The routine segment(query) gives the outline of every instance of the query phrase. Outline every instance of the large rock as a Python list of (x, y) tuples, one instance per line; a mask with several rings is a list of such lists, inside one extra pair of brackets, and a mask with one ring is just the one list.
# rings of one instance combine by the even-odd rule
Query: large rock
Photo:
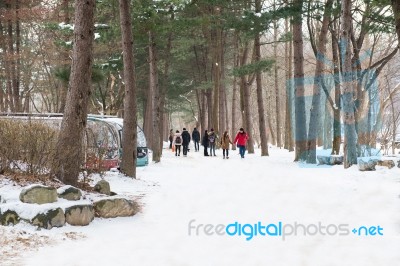
[(114, 199), (106, 199), (100, 200), (94, 203), (94, 205), (95, 213), (96, 217), (110, 218), (121, 217), (132, 216), (137, 213), (138, 209), (138, 207), (136, 203), (123, 198), (116, 198)]
[(364, 160), (360, 159), (358, 161), (358, 167), (360, 171), (374, 171), (376, 170), (375, 167), (377, 163), (377, 160), (375, 160), (369, 159), (366, 163)]
[(11, 224), (14, 225), (18, 223), (19, 223), (20, 219), (19, 215), (14, 211), (10, 210), (8, 210), (3, 213), (2, 214), (0, 210), (0, 224), (6, 226)]
[(82, 194), (81, 190), (72, 186), (65, 186), (63, 187), (62, 187), (57, 190), (59, 199), (60, 198), (67, 199), (67, 200), (74, 201), (80, 200), (81, 196), (82, 198)]
[(94, 218), (94, 209), (92, 205), (74, 205), (76, 206), (72, 206), (65, 209), (65, 214), (66, 222), (71, 225), (82, 226), (88, 225)]
[(40, 204), (51, 203), (56, 202), (58, 198), (56, 189), (52, 187), (49, 187), (38, 185), (34, 186), (33, 186), (23, 189), (20, 194), (20, 200), (25, 203), (33, 203)]
[(54, 227), (60, 227), (64, 226), (66, 221), (64, 211), (60, 208), (55, 208), (57, 209), (52, 209), (47, 211), (46, 213), (42, 213), (35, 216), (31, 221), (32, 225), (47, 229), (50, 229)]
[(385, 166), (389, 168), (390, 169), (396, 166), (395, 165), (395, 164), (393, 160), (378, 160), (377, 163), (377, 165), (381, 166)]
[(111, 191), (110, 190), (110, 185), (107, 181), (103, 180), (101, 180), (94, 186), (94, 190), (102, 194), (110, 195)]
[(343, 164), (343, 156), (339, 155), (321, 156), (320, 154), (318, 157), (317, 155), (318, 164), (321, 165), (339, 165)]

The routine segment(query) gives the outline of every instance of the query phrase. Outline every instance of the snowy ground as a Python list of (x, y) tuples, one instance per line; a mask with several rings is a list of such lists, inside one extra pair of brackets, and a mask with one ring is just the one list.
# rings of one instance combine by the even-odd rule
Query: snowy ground
[[(169, 151), (165, 152), (162, 163), (138, 169), (139, 180), (132, 180), (110, 173), (104, 178), (111, 183), (112, 191), (138, 198), (143, 207), (141, 213), (129, 218), (97, 219), (87, 227), (69, 227), (35, 232), (29, 225), (20, 225), (13, 228), (0, 227), (2, 239), (26, 233), (28, 239), (38, 239), (29, 246), (21, 249), (21, 242), (9, 240), (2, 249), (3, 255), (1, 265), (180, 265), (259, 265), (322, 266), (326, 265), (355, 266), (400, 265), (400, 169), (396, 167), (390, 170), (379, 166), (375, 172), (360, 172), (354, 167), (345, 171), (341, 165), (330, 168), (304, 168), (293, 162), (293, 153), (275, 149), (270, 150), (270, 158), (257, 155), (247, 155), (243, 160), (232, 150), (230, 160), (223, 160), (220, 150), (217, 157), (203, 157), (201, 152), (196, 154), (192, 149), (188, 157), (176, 157)], [(250, 223), (293, 225), (297, 222), (309, 226), (313, 224), (331, 227), (331, 232), (339, 225), (348, 229), (347, 235), (303, 235), (300, 227), (297, 236), (288, 235), (284, 241), (281, 236), (255, 236), (250, 240), (246, 240), (246, 236), (212, 235), (208, 237), (204, 231), (204, 224), (227, 225), (236, 222), (243, 224)], [(375, 235), (355, 234), (349, 231), (362, 226), (368, 227), (375, 226)], [(8, 247), (9, 256), (4, 256), (4, 248)], [(192, 219), (192, 230), (189, 236), (189, 224)], [(377, 227), (384, 228), (380, 231), (383, 235), (377, 234)]]

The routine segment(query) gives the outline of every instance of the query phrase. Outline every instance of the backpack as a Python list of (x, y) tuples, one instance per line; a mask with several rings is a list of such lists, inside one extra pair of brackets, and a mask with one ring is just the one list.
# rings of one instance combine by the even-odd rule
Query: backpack
[(181, 144), (182, 139), (181, 138), (180, 136), (177, 136), (175, 140), (176, 145), (177, 144)]
[(210, 143), (214, 143), (215, 141), (215, 134), (211, 134), (209, 137), (209, 139)]

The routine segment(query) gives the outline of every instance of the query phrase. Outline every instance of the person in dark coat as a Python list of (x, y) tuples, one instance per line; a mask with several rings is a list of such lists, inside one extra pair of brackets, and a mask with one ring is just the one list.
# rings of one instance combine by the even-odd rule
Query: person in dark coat
[(209, 156), (208, 153), (209, 140), (208, 137), (208, 130), (205, 130), (205, 132), (202, 139), (202, 144), (204, 148), (204, 156)]
[(200, 134), (198, 130), (196, 129), (198, 128), (194, 128), (193, 132), (192, 133), (192, 139), (194, 142), (195, 150), (196, 152), (199, 151)]
[(183, 128), (182, 135), (181, 133), (182, 138), (183, 154), (183, 156), (187, 157), (188, 147), (191, 140), (190, 133), (185, 129), (187, 128)]
[(169, 136), (168, 138), (170, 142), (169, 149), (172, 149), (172, 147), (174, 136), (173, 129), (170, 129)]

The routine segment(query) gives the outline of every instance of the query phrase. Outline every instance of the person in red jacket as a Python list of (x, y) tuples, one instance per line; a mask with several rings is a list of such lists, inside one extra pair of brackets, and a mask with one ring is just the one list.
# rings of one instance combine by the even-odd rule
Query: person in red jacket
[(245, 151), (246, 147), (246, 143), (248, 139), (248, 135), (247, 134), (244, 130), (245, 129), (241, 128), (240, 129), (236, 136), (234, 140), (234, 144), (237, 144), (238, 149), (239, 147), (239, 151), (242, 159), (243, 158), (244, 158)]

